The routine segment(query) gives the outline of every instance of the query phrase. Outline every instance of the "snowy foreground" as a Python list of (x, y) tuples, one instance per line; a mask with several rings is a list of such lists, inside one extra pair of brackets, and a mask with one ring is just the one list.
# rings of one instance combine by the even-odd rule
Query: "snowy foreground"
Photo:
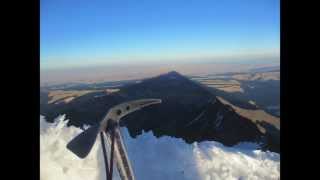
[[(226, 147), (219, 143), (211, 141), (191, 144), (186, 144), (182, 139), (167, 137), (156, 138), (151, 132), (144, 133), (135, 139), (131, 138), (128, 133), (125, 127), (122, 131), (127, 148), (128, 154), (132, 163), (133, 168), (137, 180), (184, 180), (193, 180), (234, 179), (239, 180), (250, 179), (279, 179), (280, 173), (280, 154), (269, 152), (263, 152), (259, 150), (255, 150), (256, 145), (251, 143), (245, 143), (232, 147)], [(81, 159), (76, 156), (66, 149), (66, 144), (74, 137), (83, 130), (75, 127), (66, 127), (67, 121), (64, 121), (65, 116), (60, 116), (56, 118), (55, 123), (47, 123), (42, 115), (40, 117), (40, 180), (100, 180), (105, 179), (104, 167), (101, 148), (99, 139), (86, 159)], [(120, 179), (116, 177), (113, 179)]]

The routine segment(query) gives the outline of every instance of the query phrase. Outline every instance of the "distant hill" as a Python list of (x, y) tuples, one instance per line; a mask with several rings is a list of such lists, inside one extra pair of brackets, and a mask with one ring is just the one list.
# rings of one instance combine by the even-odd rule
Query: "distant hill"
[(280, 75), (279, 66), (274, 67), (258, 68), (251, 71), (245, 72), (238, 72), (219, 74), (203, 76), (194, 76), (190, 78), (199, 83), (204, 85), (217, 96), (220, 96), (229, 101), (233, 104), (240, 107), (245, 108), (253, 109), (258, 108), (262, 109), (275, 116), (280, 117)]
[(259, 72), (279, 72), (280, 70), (280, 66), (270, 66), (266, 67), (256, 68), (250, 69), (250, 72), (256, 73)]

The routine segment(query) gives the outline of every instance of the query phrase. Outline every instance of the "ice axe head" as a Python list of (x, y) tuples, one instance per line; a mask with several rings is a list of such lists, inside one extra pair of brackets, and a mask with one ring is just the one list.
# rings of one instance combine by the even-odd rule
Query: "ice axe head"
[(122, 103), (111, 108), (108, 112), (108, 113), (104, 119), (101, 123), (101, 129), (104, 130), (106, 129), (109, 123), (109, 122), (118, 123), (119, 123), (120, 119), (125, 116), (140, 109), (154, 104), (158, 104), (161, 103), (161, 99), (142, 99), (138, 100), (135, 100)]
[(98, 134), (101, 132), (107, 131), (110, 129), (114, 128), (114, 126), (118, 125), (121, 118), (127, 115), (144, 107), (152, 105), (161, 103), (161, 99), (141, 99), (139, 100), (135, 100), (122, 103), (111, 108), (109, 110), (107, 114), (100, 124), (94, 125), (90, 127), (81, 133), (73, 139), (67, 144), (67, 148), (79, 157), (84, 158), (88, 155), (92, 148), (94, 144)]

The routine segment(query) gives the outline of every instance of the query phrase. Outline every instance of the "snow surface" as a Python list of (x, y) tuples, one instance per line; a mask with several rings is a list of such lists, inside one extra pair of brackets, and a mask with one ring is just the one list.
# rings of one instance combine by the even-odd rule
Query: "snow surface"
[[(251, 143), (242, 143), (232, 147), (226, 147), (217, 142), (211, 141), (203, 142), (199, 143), (187, 144), (181, 139), (165, 136), (157, 139), (151, 132), (146, 132), (134, 139), (130, 137), (126, 128), (122, 128), (122, 133), (133, 168), (137, 180), (161, 180), (165, 179), (170, 180), (182, 179), (189, 180), (209, 180), (218, 179), (236, 180), (273, 179), (280, 179), (280, 155), (272, 152), (264, 152), (256, 149), (258, 145)], [(75, 127), (66, 127), (65, 115), (56, 118), (55, 123), (46, 123), (44, 116), (40, 116), (40, 180), (97, 180), (105, 179), (104, 165), (100, 145), (100, 141), (97, 141), (91, 152), (86, 159), (81, 159), (76, 156), (66, 149), (66, 144), (74, 137), (83, 130)], [(113, 179), (120, 179), (116, 177)]]

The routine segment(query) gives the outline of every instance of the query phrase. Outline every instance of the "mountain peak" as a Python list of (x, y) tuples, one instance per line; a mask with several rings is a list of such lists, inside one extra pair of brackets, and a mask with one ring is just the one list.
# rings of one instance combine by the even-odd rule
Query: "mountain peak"
[(170, 71), (166, 74), (169, 75), (182, 76), (181, 74), (176, 71)]
[(159, 77), (169, 79), (185, 79), (185, 77), (181, 74), (176, 71), (169, 71), (168, 73), (162, 74), (157, 77)]

